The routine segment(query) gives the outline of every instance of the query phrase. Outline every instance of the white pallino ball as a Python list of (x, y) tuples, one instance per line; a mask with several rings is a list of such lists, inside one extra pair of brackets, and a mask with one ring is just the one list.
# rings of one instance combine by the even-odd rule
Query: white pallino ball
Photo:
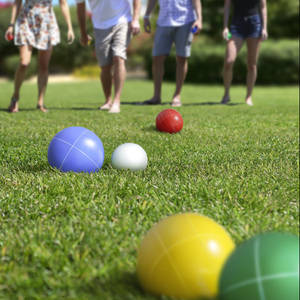
[(116, 148), (112, 155), (111, 162), (113, 167), (117, 169), (129, 169), (133, 171), (144, 170), (147, 166), (148, 160), (147, 155), (145, 151), (142, 147), (137, 144), (131, 143), (126, 143), (121, 145)]

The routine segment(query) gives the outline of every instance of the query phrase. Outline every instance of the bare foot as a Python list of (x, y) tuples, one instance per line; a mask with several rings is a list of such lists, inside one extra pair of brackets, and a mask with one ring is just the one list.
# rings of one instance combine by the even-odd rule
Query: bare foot
[(111, 107), (108, 112), (111, 113), (120, 113), (120, 103), (113, 103)]
[(150, 99), (143, 102), (144, 105), (157, 105), (161, 104), (161, 100), (160, 98), (156, 98), (154, 97)]
[(225, 94), (222, 100), (221, 99), (221, 104), (228, 104), (230, 101), (230, 97), (226, 95)]
[(105, 104), (98, 108), (101, 110), (109, 110), (110, 109), (112, 105), (111, 101), (106, 102)]
[(8, 111), (11, 113), (15, 113), (19, 111), (18, 106), (18, 99), (14, 97), (12, 97), (11, 100), (10, 106), (8, 107)]
[(177, 97), (173, 99), (171, 105), (173, 107), (181, 107), (182, 105), (180, 98), (181, 97)]
[(37, 109), (44, 113), (48, 112), (47, 108), (42, 104), (38, 104), (37, 107)]
[(253, 106), (252, 98), (250, 96), (248, 99), (247, 97), (245, 101), (248, 106)]

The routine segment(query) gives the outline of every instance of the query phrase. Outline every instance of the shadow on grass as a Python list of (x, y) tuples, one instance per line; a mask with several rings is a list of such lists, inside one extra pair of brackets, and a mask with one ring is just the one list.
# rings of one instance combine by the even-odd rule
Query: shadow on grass
[[(47, 105), (47, 109), (50, 111), (73, 111), (90, 111), (99, 110), (99, 108), (97, 107), (93, 108), (87, 107), (59, 107), (61, 108), (55, 107), (48, 107)], [(34, 108), (20, 108), (18, 112), (19, 113), (26, 112), (30, 112), (35, 111), (40, 112), (38, 109)], [(11, 113), (7, 110), (9, 109), (1, 108), (0, 107), (0, 112), (2, 112)]]
[(138, 282), (137, 277), (135, 273), (123, 272), (125, 273), (120, 274), (115, 278), (106, 280), (102, 280), (98, 277), (89, 282), (83, 286), (78, 287), (81, 292), (89, 299), (125, 299), (137, 299), (158, 300), (163, 298), (146, 294), (141, 288)]
[(156, 132), (160, 132), (156, 129), (156, 126), (154, 125), (149, 126), (141, 129), (144, 131), (147, 132), (154, 132), (152, 133)]
[[(36, 108), (19, 108), (18, 114), (19, 113), (26, 112), (35, 111), (39, 112), (40, 110)], [(0, 108), (0, 111), (6, 112), (8, 113), (12, 113), (10, 112), (9, 111), (9, 110), (4, 108)], [(13, 112), (12, 114), (14, 114)]]
[(68, 110), (83, 111), (88, 111), (99, 110), (99, 108), (97, 107), (93, 108), (89, 107), (71, 107), (67, 108), (69, 107), (63, 108), (64, 107), (59, 108), (55, 107), (49, 108), (51, 110)]
[[(139, 284), (138, 279), (136, 273), (128, 272), (124, 272), (116, 278), (109, 280), (103, 281), (99, 279), (101, 278), (96, 278), (86, 286), (79, 288), (81, 289), (83, 288), (85, 293), (90, 294), (93, 298), (106, 299), (111, 299), (111, 296), (114, 295), (113, 299), (120, 299), (124, 300), (127, 299), (136, 299), (159, 300), (169, 300), (174, 299), (164, 296), (156, 296), (149, 293), (144, 292)], [(196, 300), (216, 300), (218, 299), (206, 298), (199, 298)]]
[[(89, 107), (48, 107), (47, 105), (47, 109), (49, 109), (49, 111), (73, 111), (102, 111), (97, 107), (93, 108)], [(144, 102), (121, 102), (122, 105), (143, 106), (147, 107), (150, 106), (162, 106), (171, 105), (171, 103), (170, 102), (166, 102), (159, 104), (155, 105), (151, 104), (144, 104)], [(219, 102), (202, 102), (198, 103), (183, 103), (182, 106), (209, 106), (224, 105)], [(38, 109), (34, 108), (21, 108), (20, 107), (19, 112), (20, 112), (40, 111)], [(232, 106), (243, 105), (243, 103), (229, 103), (225, 105), (227, 106)], [(9, 113), (8, 109), (6, 108), (0, 108), (0, 111)], [(176, 109), (176, 107), (173, 108)]]
[[(48, 107), (47, 105), (47, 109), (50, 111), (60, 111), (58, 110), (67, 111), (73, 110), (78, 111), (83, 111), (100, 110), (96, 107), (94, 108), (86, 107)], [(25, 108), (24, 109), (20, 109), (20, 111), (33, 111), (37, 110), (38, 111), (37, 109)]]
[(10, 166), (10, 170), (19, 171), (26, 173), (38, 173), (47, 171), (48, 172), (52, 171), (52, 169), (48, 163), (46, 162), (40, 162), (35, 164), (29, 163), (25, 162), (21, 162), (23, 163), (19, 165), (14, 164)]
[(139, 101), (135, 102), (128, 102), (124, 101), (124, 103), (122, 100), (121, 104), (124, 105), (142, 106), (148, 107), (149, 106), (159, 106), (170, 105), (170, 103), (166, 102), (158, 104), (145, 104), (144, 101), (140, 102)]
[[(144, 102), (121, 102), (122, 105), (127, 105), (142, 106), (146, 106), (144, 107), (151, 106), (160, 106), (171, 105), (171, 102), (165, 102), (158, 104), (144, 104)], [(183, 103), (182, 106), (211, 106), (220, 105), (224, 105), (219, 102), (200, 102), (198, 103)], [(227, 106), (232, 106), (241, 105), (244, 103), (229, 103), (225, 105)], [(176, 107), (173, 108), (176, 109)]]
[(198, 103), (183, 103), (183, 106), (214, 106), (218, 105), (223, 106), (235, 106), (244, 104), (242, 103), (234, 103), (222, 104), (219, 102), (202, 102)]
[(90, 172), (92, 173), (84, 172), (63, 172), (57, 169), (58, 168), (51, 167), (48, 161), (44, 161), (36, 162), (31, 161), (27, 158), (28, 159), (24, 159), (18, 163), (14, 162), (6, 164), (10, 171), (27, 173), (28, 174), (41, 173), (45, 172), (53, 174), (53, 173), (66, 174), (88, 174), (92, 175), (97, 173), (101, 171), (109, 170), (113, 169), (110, 163), (111, 162), (105, 162), (100, 169), (96, 172)]

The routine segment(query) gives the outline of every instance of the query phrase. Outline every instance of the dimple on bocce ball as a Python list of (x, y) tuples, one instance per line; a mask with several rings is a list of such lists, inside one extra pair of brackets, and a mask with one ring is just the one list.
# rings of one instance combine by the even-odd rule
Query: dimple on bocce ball
[(277, 233), (273, 232), (259, 235), (239, 245), (229, 258), (225, 265), (221, 275), (220, 284), (220, 300), (299, 300), (299, 238), (293, 235), (282, 233)]
[(146, 235), (143, 240), (138, 251), (137, 268), (137, 273), (141, 286), (148, 292), (158, 295), (163, 295), (183, 299), (198, 299), (216, 297), (218, 290), (218, 282), (220, 273), (224, 263), (235, 247), (234, 243), (229, 235), (224, 228), (208, 217), (192, 213), (184, 213), (165, 218), (155, 225), (152, 228)]
[(104, 150), (103, 145), (99, 137), (91, 131), (82, 127), (68, 127), (56, 134), (50, 143), (48, 150), (48, 161), (51, 166), (58, 169), (63, 172), (86, 172), (90, 173), (98, 171), (102, 167), (104, 159)]
[(111, 158), (112, 167), (120, 170), (123, 169), (128, 169), (133, 171), (144, 170), (147, 166), (148, 160), (147, 155), (145, 151), (142, 147), (137, 144), (131, 143), (126, 143), (117, 147), (114, 151)]
[(170, 133), (176, 133), (180, 131), (183, 127), (183, 119), (180, 113), (173, 109), (166, 109), (161, 112), (157, 115), (156, 122), (156, 127), (158, 131), (160, 131)]

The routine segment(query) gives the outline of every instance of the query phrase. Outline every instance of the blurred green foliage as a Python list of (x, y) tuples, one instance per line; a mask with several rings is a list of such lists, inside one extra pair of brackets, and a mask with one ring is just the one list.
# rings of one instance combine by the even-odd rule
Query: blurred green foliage
[(92, 64), (94, 65), (85, 65), (81, 67), (77, 68), (74, 69), (72, 74), (76, 77), (79, 78), (83, 78), (87, 79), (90, 78), (92, 79), (99, 78), (100, 74), (101, 74), (101, 70), (98, 65)]
[[(259, 69), (257, 82), (261, 84), (297, 84), (299, 79), (298, 75), (299, 65), (299, 45), (297, 40), (270, 40), (262, 43), (258, 66)], [(189, 61), (189, 71), (186, 80), (187, 82), (202, 83), (222, 83), (222, 74), (225, 51), (225, 45), (217, 45), (214, 43), (210, 43), (206, 40), (200, 37), (193, 43), (192, 55)], [(234, 68), (234, 83), (246, 83), (247, 57), (246, 47), (244, 47), (237, 59)], [(176, 74), (176, 58), (174, 50), (166, 61), (164, 79), (174, 81)], [(152, 58), (151, 53), (147, 53), (145, 57), (147, 74), (150, 79), (152, 76)]]
[[(86, 47), (82, 47), (79, 42), (79, 27), (77, 22), (76, 11), (76, 7), (70, 7), (70, 11), (76, 38), (73, 44), (69, 45), (67, 42), (67, 26), (62, 14), (59, 6), (54, 8), (61, 35), (61, 43), (55, 47), (52, 55), (50, 67), (50, 72), (67, 72), (73, 70), (73, 69), (86, 64), (93, 63), (96, 61), (93, 48), (92, 46)], [(3, 38), (10, 20), (11, 9), (0, 10), (0, 32), (1, 36), (0, 43), (0, 75), (11, 75), (6, 73), (5, 62), (10, 55), (18, 55), (18, 48), (14, 46), (14, 42), (8, 42)], [(92, 34), (93, 30), (91, 22), (87, 16), (87, 29), (90, 34)], [(37, 51), (33, 51), (33, 55), (36, 55)]]
[[(79, 41), (80, 33), (79, 26), (77, 20), (76, 9), (74, 6), (70, 7), (70, 11), (74, 30), (76, 38), (73, 44), (69, 45), (67, 42), (67, 26), (65, 21), (60, 10), (59, 6), (55, 6), (55, 12), (56, 16), (59, 26), (61, 34), (61, 43), (55, 47), (53, 53), (51, 63), (51, 70), (55, 72), (64, 72), (73, 70), (73, 69), (83, 65), (94, 63), (96, 62), (94, 51), (93, 42), (90, 46), (86, 47), (81, 46)], [(87, 15), (87, 30), (90, 35), (93, 35), (93, 29), (91, 21)]]
[[(268, 28), (269, 34), (273, 39), (286, 38), (298, 38), (299, 34), (299, 0), (276, 0), (274, 1), (267, 1), (268, 7)], [(205, 1), (202, 1), (203, 9), (203, 16), (204, 28), (203, 32), (207, 34), (212, 38), (216, 40), (220, 39), (223, 26), (223, 11), (224, 1), (216, 0), (209, 0)]]
[[(280, 74), (287, 74), (287, 76), (282, 76), (282, 82), (294, 83), (298, 77), (298, 69), (297, 74), (293, 73), (299, 65), (298, 54), (296, 54), (297, 46), (294, 42), (283, 41), (282, 43), (272, 42), (277, 39), (298, 39), (299, 33), (299, 2), (296, 0), (277, 0), (268, 2), (269, 35), (272, 40), (264, 44), (260, 58), (261, 69), (267, 70), (265, 77), (260, 69), (259, 82), (269, 83), (273, 82), (271, 74), (278, 74), (274, 70), (274, 63), (281, 68)], [(205, 78), (201, 78), (202, 82), (213, 82), (213, 80), (220, 81), (220, 73), (223, 65), (224, 51), (225, 46), (222, 40), (221, 34), (223, 25), (223, 1), (215, 0), (203, 1), (203, 12), (204, 28), (200, 38), (203, 42), (196, 42), (193, 48), (193, 55), (190, 62), (190, 71), (187, 79), (191, 81), (196, 80), (200, 80), (201, 75), (195, 73), (191, 70), (196, 69), (200, 66), (210, 66), (210, 71), (206, 69), (206, 73)], [(82, 47), (79, 42), (79, 27), (77, 21), (75, 6), (70, 7), (71, 15), (76, 38), (72, 45), (67, 45), (67, 27), (58, 5), (55, 10), (61, 33), (61, 43), (54, 48), (50, 66), (50, 72), (69, 72), (82, 66), (87, 65), (96, 64), (93, 44), (88, 47)], [(149, 71), (151, 60), (151, 53), (153, 42), (153, 35), (143, 34), (133, 38), (128, 51), (128, 67), (132, 69), (141, 68), (145, 68)], [(0, 75), (11, 76), (12, 70), (16, 68), (17, 62), (16, 56), (8, 61), (8, 57), (12, 55), (18, 55), (18, 49), (13, 44), (13, 42), (7, 42), (4, 38), (0, 38)], [(1, 37), (3, 37), (10, 19), (11, 9), (0, 10), (0, 31)], [(236, 65), (236, 69), (245, 69), (245, 52), (243, 52)], [(166, 67), (166, 77), (170, 79), (174, 77), (174, 69), (171, 64)], [(92, 21), (87, 18), (87, 24), (88, 32), (93, 35)], [(153, 31), (155, 31), (155, 23), (157, 16), (158, 8), (152, 18)], [(237, 82), (242, 82), (244, 74), (239, 77), (235, 77)], [(169, 59), (170, 63), (175, 58), (171, 56)]]
[(284, 37), (289, 38), (294, 38), (299, 39), (299, 0), (277, 0), (275, 1), (268, 1), (268, 6), (269, 12), (268, 16), (269, 20), (269, 31), (270, 35), (274, 38), (280, 38)]
[[(18, 54), (15, 54), (8, 56), (4, 61), (2, 66), (1, 67), (6, 76), (12, 79), (19, 64), (19, 56)], [(35, 56), (33, 56), (31, 60), (31, 62), (26, 72), (26, 78), (29, 78), (35, 74), (36, 74), (37, 68), (37, 57)]]

